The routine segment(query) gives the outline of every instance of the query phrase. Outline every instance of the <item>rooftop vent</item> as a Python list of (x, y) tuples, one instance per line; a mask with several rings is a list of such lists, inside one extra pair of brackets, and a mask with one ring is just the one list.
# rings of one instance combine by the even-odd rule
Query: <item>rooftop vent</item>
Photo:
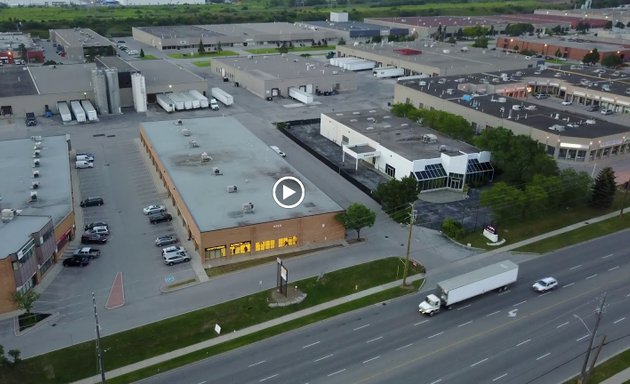
[(184, 136), (190, 136), (191, 134), (191, 130), (186, 128), (185, 128), (181, 130), (181, 134)]
[(217, 176), (219, 175), (223, 175), (222, 171), (218, 168), (217, 167), (213, 167), (213, 175)]
[(211, 156), (208, 155), (207, 152), (203, 152), (202, 154), (201, 152), (201, 161), (204, 162), (208, 162), (212, 160)]
[(31, 136), (31, 140), (35, 141), (36, 142), (41, 142), (42, 140), (42, 136)]
[(30, 200), (33, 201), (37, 201), (38, 197), (38, 193), (35, 191), (31, 191), (30, 194)]
[(235, 185), (228, 185), (227, 188), (227, 192), (230, 193), (236, 193), (237, 191), (237, 186)]
[(33, 178), (39, 178), (40, 174), (39, 170), (34, 170), (33, 173)]
[(42, 145), (41, 141), (37, 141), (34, 146), (34, 150), (37, 150), (42, 149)]
[(183, 125), (183, 121), (180, 119), (179, 118), (176, 122), (177, 125)]
[(34, 190), (39, 188), (39, 181), (32, 181), (32, 186), (30, 187)]
[(250, 202), (242, 204), (242, 212), (245, 213), (253, 213), (254, 211), (254, 206), (252, 202)]
[(361, 113), (359, 112), (353, 112), (353, 115), (358, 115)]
[(33, 162), (33, 167), (39, 167), (40, 165), (40, 159), (34, 159)]
[(197, 141), (195, 140), (191, 140), (189, 141), (189, 145), (191, 148), (195, 148), (199, 147), (199, 145)]

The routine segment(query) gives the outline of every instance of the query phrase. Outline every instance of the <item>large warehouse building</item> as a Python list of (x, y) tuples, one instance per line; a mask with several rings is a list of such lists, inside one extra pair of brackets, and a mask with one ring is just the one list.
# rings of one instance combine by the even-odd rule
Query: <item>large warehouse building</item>
[(622, 45), (593, 42), (582, 39), (561, 38), (545, 37), (544, 39), (532, 37), (498, 37), (496, 43), (497, 48), (509, 50), (529, 50), (547, 56), (561, 57), (567, 59), (581, 62), (585, 55), (595, 49), (600, 53), (600, 62), (606, 57), (610, 55), (616, 55), (622, 57), (624, 61), (630, 61), (630, 47), (626, 47)]
[[(216, 117), (185, 120), (142, 123), (140, 129), (140, 138), (177, 211), (177, 217), (205, 263), (217, 258), (256, 255), (269, 251), (297, 250), (339, 243), (344, 240), (345, 230), (335, 217), (343, 209), (289, 165), (284, 159), (257, 138), (233, 117)], [(302, 181), (305, 191), (304, 201), (298, 206), (291, 209), (282, 208), (274, 202), (272, 191), (274, 184), (283, 176), (294, 176)]]
[(115, 49), (111, 41), (88, 28), (75, 28), (73, 29), (52, 29), (49, 31), (50, 39), (53, 43), (60, 45), (65, 53), (67, 59), (77, 62), (93, 62), (99, 56), (115, 56)]
[(291, 54), (274, 54), (258, 56), (223, 58), (213, 59), (212, 69), (216, 74), (234, 82), (258, 96), (264, 98), (289, 96), (289, 88), (296, 88), (310, 94), (334, 90), (342, 92), (357, 89), (357, 73), (341, 71), (336, 68), (329, 67), (326, 63)]
[(0, 184), (0, 208), (2, 219), (0, 223), (0, 313), (9, 312), (17, 308), (10, 298), (14, 292), (26, 292), (42, 281), (60, 253), (69, 241), (74, 237), (75, 223), (68, 152), (68, 144), (64, 135), (40, 138), (0, 141), (0, 172), (3, 180)]
[(221, 24), (204, 25), (178, 26), (132, 27), (133, 39), (161, 50), (176, 49), (180, 50), (187, 49), (196, 52), (201, 41), (206, 49), (210, 51), (232, 46), (245, 46), (249, 47), (263, 44), (302, 43), (310, 45), (313, 41), (318, 42), (327, 41), (336, 39), (336, 35), (333, 31), (315, 30), (283, 22), (271, 23)]
[(422, 191), (448, 188), (455, 190), (462, 190), (466, 184), (480, 185), (493, 179), (494, 171), (490, 161), (491, 153), (486, 151), (479, 152), (476, 148), (463, 142), (448, 138), (431, 129), (391, 115), (387, 110), (362, 110), (322, 114), (321, 119), (320, 134), (340, 146), (344, 162), (349, 157), (354, 160), (357, 170), (359, 161), (365, 161), (379, 171), (391, 177), (399, 179), (410, 175), (416, 178)]
[[(626, 88), (622, 80), (602, 82), (609, 85), (609, 91), (603, 89), (597, 84), (603, 80), (588, 70), (570, 70), (568, 66), (558, 70), (549, 69), (542, 71), (534, 69), (503, 73), (480, 73), (460, 78), (452, 77), (433, 79), (424, 85), (412, 81), (399, 83), (395, 88), (395, 103), (408, 103), (420, 108), (443, 110), (464, 117), (479, 131), (499, 127), (507, 128), (517, 134), (526, 135), (545, 145), (548, 154), (559, 160), (583, 162), (594, 162), (602, 158), (630, 155), (630, 127), (627, 123), (627, 115), (630, 111), (630, 96), (624, 94)], [(582, 107), (579, 112), (573, 112), (560, 104), (563, 100)], [(593, 108), (593, 112), (587, 112), (587, 108)], [(547, 95), (538, 98), (533, 95)]]

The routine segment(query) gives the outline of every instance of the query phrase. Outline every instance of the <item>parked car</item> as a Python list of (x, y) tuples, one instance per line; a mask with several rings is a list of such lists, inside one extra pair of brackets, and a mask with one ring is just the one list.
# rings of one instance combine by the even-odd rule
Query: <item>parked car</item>
[(156, 224), (161, 222), (170, 221), (172, 220), (172, 216), (169, 214), (165, 212), (160, 212), (155, 214), (149, 215), (149, 220), (151, 224)]
[(599, 111), (599, 106), (597, 105), (592, 105), (587, 108), (587, 111), (591, 112), (595, 112)]
[(93, 222), (84, 226), (84, 230), (89, 230), (95, 227), (104, 227), (108, 228), (108, 224), (105, 222)]
[(99, 197), (88, 197), (80, 202), (80, 206), (83, 207), (98, 206), (102, 206), (104, 203), (103, 198)]
[(545, 292), (553, 289), (557, 287), (558, 283), (556, 279), (552, 277), (546, 277), (544, 278), (539, 280), (531, 287), (537, 292)]
[(87, 233), (103, 235), (104, 236), (109, 236), (110, 234), (108, 227), (104, 226), (96, 226), (98, 227), (94, 227), (88, 230)]
[(171, 266), (178, 263), (185, 262), (189, 262), (191, 259), (189, 255), (184, 251), (178, 251), (180, 252), (169, 253), (163, 256), (164, 262), (166, 264), (170, 266)]
[(81, 239), (81, 243), (84, 244), (104, 244), (108, 241), (108, 237), (103, 235), (85, 232), (82, 236)]
[(80, 267), (87, 266), (89, 263), (89, 258), (84, 256), (73, 256), (63, 260), (63, 266), (68, 267), (69, 267), (82, 266)]
[(75, 161), (75, 168), (78, 169), (94, 168), (94, 162), (85, 160)]
[(82, 156), (84, 156), (91, 159), (90, 161), (94, 161), (95, 157), (96, 156), (92, 153), (86, 152), (79, 152), (75, 154), (77, 157)]
[(547, 99), (549, 96), (548, 95), (543, 93), (540, 93), (535, 95), (536, 99)]
[(154, 214), (156, 213), (165, 212), (166, 210), (166, 208), (162, 205), (150, 205), (144, 208), (143, 209), (143, 213), (146, 215)]
[(73, 256), (82, 256), (87, 257), (90, 259), (98, 258), (99, 257), (101, 253), (99, 249), (94, 248), (90, 247), (83, 247), (78, 249), (77, 249), (73, 252)]
[(137, 55), (140, 53), (136, 50), (128, 50), (127, 53), (129, 55)]
[(609, 109), (601, 109), (600, 112), (602, 115), (611, 115), (615, 112), (613, 110)]
[(564, 106), (567, 106), (572, 105), (572, 101), (568, 100), (565, 100), (560, 103)]
[(161, 236), (156, 238), (155, 243), (156, 246), (161, 247), (163, 246), (177, 243), (179, 241), (176, 236), (168, 235), (164, 235), (166, 236)]
[(86, 154), (77, 154), (76, 157), (76, 161), (87, 161), (92, 162), (94, 161), (94, 157)]
[(169, 246), (162, 249), (162, 255), (165, 255), (169, 253), (172, 253), (184, 251), (186, 250), (181, 246)]
[(27, 111), (25, 120), (26, 126), (36, 126), (38, 123), (35, 114), (32, 112), (28, 112)]

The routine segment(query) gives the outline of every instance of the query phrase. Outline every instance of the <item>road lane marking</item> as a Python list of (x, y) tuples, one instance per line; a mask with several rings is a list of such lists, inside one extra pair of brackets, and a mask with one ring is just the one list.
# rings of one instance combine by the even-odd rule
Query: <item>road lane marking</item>
[(500, 313), (500, 311), (496, 311), (492, 313), (491, 313), (485, 316), (488, 317), (489, 317), (496, 314)]
[(527, 300), (524, 300), (520, 302), (513, 305), (513, 306), (517, 306), (523, 304), (527, 302)]
[(556, 328), (560, 328), (569, 324), (568, 320), (567, 322), (561, 324), (556, 327)]
[(569, 287), (575, 284), (574, 282), (567, 284), (561, 287), (564, 288)]
[(609, 269), (608, 270), (608, 271), (612, 271), (621, 268), (618, 266), (614, 266), (616, 267), (613, 267)]
[(508, 373), (504, 373), (503, 375), (497, 377), (492, 380), (494, 382), (499, 380), (503, 378), (508, 375)]
[(363, 361), (363, 364), (365, 364), (372, 361), (377, 359), (381, 357), (380, 356), (381, 355), (376, 356), (365, 361)]
[(328, 374), (328, 378), (329, 377), (336, 375), (345, 371), (346, 371), (345, 367), (344, 369), (339, 370), (335, 372)]
[(583, 266), (581, 264), (579, 265), (574, 266), (570, 268), (568, 269), (570, 270), (574, 270), (579, 268)]
[(468, 304), (468, 305), (461, 307), (457, 308), (457, 310), (461, 310), (467, 308), (471, 306), (471, 304)]
[(458, 327), (462, 327), (464, 326), (472, 323), (472, 319), (471, 321), (469, 321), (465, 323), (458, 325)]
[(425, 323), (429, 321), (430, 320), (425, 320), (414, 324), (414, 326), (417, 326)]
[(585, 278), (587, 280), (593, 278), (597, 276), (597, 274), (592, 274), (594, 275), (591, 275)]
[(410, 344), (409, 344), (396, 348), (396, 351), (404, 349), (409, 347), (413, 345), (411, 342)]
[(548, 353), (547, 353), (536, 358), (537, 361), (542, 359), (545, 358), (551, 354), (549, 351)]
[(531, 339), (526, 339), (528, 340), (525, 340), (517, 344), (516, 347), (518, 347), (527, 343), (531, 341)]
[(605, 259), (613, 256), (615, 254), (609, 254), (605, 256), (602, 256), (602, 259)]
[(615, 323), (615, 325), (622, 321), (626, 319), (627, 318), (623, 317), (613, 322), (614, 325)]
[(266, 362), (266, 360), (264, 360), (248, 365), (248, 367), (252, 367), (262, 364)]
[(546, 291), (548, 292), (543, 293), (537, 296), (540, 297), (544, 296), (550, 293), (552, 292), (550, 291)]
[(436, 384), (441, 382), (442, 380), (443, 379), (440, 379), (436, 380), (429, 384)]
[(477, 362), (470, 365), (470, 367), (474, 367), (488, 360), (488, 358), (485, 358)]
[(277, 374), (273, 374), (275, 375), (269, 376), (267, 377), (259, 380), (259, 382), (263, 382), (276, 377), (279, 375)]
[(583, 340), (589, 337), (590, 335), (588, 334), (586, 335), (581, 337), (575, 340), (578, 342)]
[(370, 326), (370, 324), (366, 324), (364, 325), (363, 325), (359, 327), (353, 329), (353, 331), (356, 331), (364, 328)]
[(366, 342), (366, 343), (370, 343), (381, 339), (383, 338), (383, 336), (379, 336), (379, 337), (374, 338), (367, 341)]
[(303, 346), (302, 349), (305, 349), (311, 347), (320, 343), (320, 341), (315, 341), (317, 342), (314, 342), (310, 344)]
[(441, 332), (440, 332), (436, 334), (429, 336), (428, 339), (430, 339), (438, 336), (444, 333), (443, 331)]
[(333, 354), (329, 354), (329, 355), (324, 356), (315, 360), (314, 361), (314, 362), (318, 362), (325, 359), (329, 358), (333, 356)]

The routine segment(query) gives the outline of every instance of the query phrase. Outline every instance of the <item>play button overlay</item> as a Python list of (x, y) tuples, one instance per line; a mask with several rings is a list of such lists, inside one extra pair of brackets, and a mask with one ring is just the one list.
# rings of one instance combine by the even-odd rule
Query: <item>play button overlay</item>
[(280, 207), (288, 209), (294, 208), (300, 205), (304, 199), (305, 195), (305, 191), (304, 186), (300, 180), (291, 176), (285, 176), (276, 181), (273, 187), (272, 193), (274, 200)]

